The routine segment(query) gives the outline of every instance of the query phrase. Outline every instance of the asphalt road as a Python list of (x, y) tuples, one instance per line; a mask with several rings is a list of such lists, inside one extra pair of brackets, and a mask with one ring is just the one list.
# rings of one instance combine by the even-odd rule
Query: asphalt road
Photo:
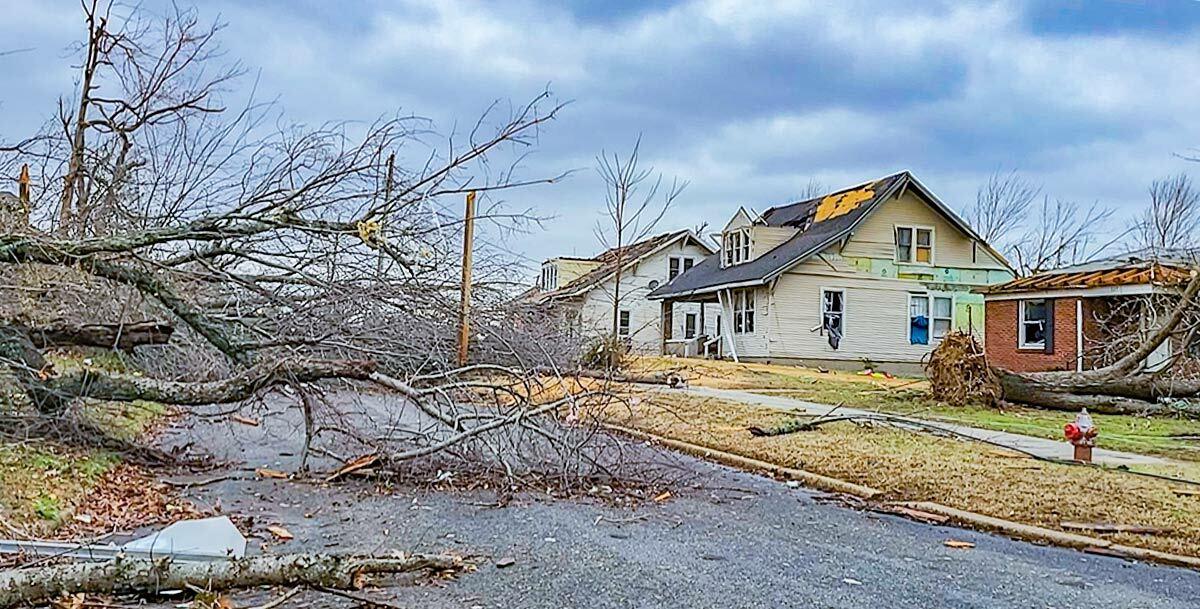
[[(328, 486), (256, 478), (247, 470), (257, 467), (293, 468), (296, 437), (286, 428), (203, 423), (171, 434), (167, 443), (192, 441), (236, 462), (229, 471), (237, 478), (193, 489), (189, 495), (202, 504), (219, 502), (226, 513), (253, 516), (256, 532), (269, 524), (283, 524), (296, 538), (269, 551), (336, 551), (340, 552), (447, 551), (478, 557), (478, 569), (442, 586), (426, 584), (388, 588), (377, 597), (411, 607), (498, 608), (668, 607), (757, 608), (768, 607), (843, 608), (1094, 607), (1168, 609), (1200, 606), (1200, 573), (1039, 546), (991, 535), (852, 510), (812, 492), (681, 456), (672, 457), (695, 476), (668, 501), (630, 509), (587, 500), (543, 500), (531, 496), (502, 507), (488, 507), (493, 497), (485, 492), (436, 492), (404, 488), (382, 493), (361, 482)], [(351, 606), (331, 597), (306, 597), (298, 606)], [(956, 550), (942, 545), (949, 539), (974, 542), (974, 549)], [(502, 569), (494, 563), (504, 557), (516, 562)]]

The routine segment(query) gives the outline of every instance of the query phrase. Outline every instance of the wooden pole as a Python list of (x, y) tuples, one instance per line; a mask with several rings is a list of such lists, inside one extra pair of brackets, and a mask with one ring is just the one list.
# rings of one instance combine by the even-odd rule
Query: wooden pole
[(464, 222), (464, 232), (461, 294), (459, 316), (459, 329), (457, 361), (459, 366), (465, 366), (468, 360), (469, 344), (469, 321), (471, 294), (472, 255), (476, 192), (472, 191), (467, 194)]

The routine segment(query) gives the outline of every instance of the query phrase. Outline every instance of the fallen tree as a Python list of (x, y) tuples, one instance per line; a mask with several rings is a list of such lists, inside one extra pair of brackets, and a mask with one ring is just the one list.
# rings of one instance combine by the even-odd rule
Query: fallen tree
[(1200, 271), (1193, 270), (1189, 282), (1181, 287), (1168, 314), (1157, 324), (1157, 328), (1107, 365), (1090, 370), (1072, 371), (1017, 372), (990, 365), (978, 366), (973, 351), (961, 349), (957, 340), (946, 340), (934, 353), (927, 366), (935, 396), (957, 396), (951, 402), (960, 404), (973, 398), (989, 403), (1000, 400), (1056, 410), (1075, 411), (1085, 408), (1095, 413), (1136, 415), (1169, 414), (1200, 418), (1200, 406), (1187, 401), (1200, 397), (1200, 379), (1194, 375), (1176, 374), (1180, 360), (1186, 357), (1182, 352), (1174, 354), (1166, 366), (1152, 372), (1145, 368), (1146, 359), (1172, 337), (1182, 337), (1182, 344), (1190, 344), (1200, 330)]
[(155, 596), (167, 591), (222, 591), (263, 586), (304, 586), (347, 590), (361, 587), (362, 576), (419, 572), (455, 571), (463, 566), (462, 560), (454, 556), (417, 554), (389, 557), (316, 554), (289, 554), (291, 555), (249, 557), (224, 561), (186, 563), (158, 560), (121, 558), (104, 563), (75, 563), (0, 572), (0, 609), (20, 606), (47, 604), (67, 594), (77, 593), (92, 594)]

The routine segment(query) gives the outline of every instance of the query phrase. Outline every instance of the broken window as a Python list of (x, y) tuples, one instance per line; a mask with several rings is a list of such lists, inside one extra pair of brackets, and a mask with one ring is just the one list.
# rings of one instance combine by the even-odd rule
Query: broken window
[(734, 333), (753, 333), (755, 325), (755, 297), (753, 288), (734, 292), (734, 312), (733, 317)]
[(896, 258), (897, 262), (932, 264), (933, 260), (933, 230), (929, 228), (903, 227), (896, 227)]
[(628, 337), (630, 334), (630, 310), (619, 310), (618, 331), (618, 335), (622, 337)]
[(822, 290), (822, 301), (821, 308), (822, 318), (821, 333), (827, 336), (830, 346), (837, 350), (844, 335), (845, 295), (843, 290)]
[(557, 288), (557, 267), (552, 263), (542, 265), (541, 282), (541, 288), (544, 290), (553, 290)]
[(896, 259), (900, 262), (906, 262), (911, 260), (912, 254), (912, 242), (913, 228), (898, 227), (896, 234)]
[(685, 339), (692, 339), (696, 337), (697, 323), (698, 317), (696, 313), (686, 313), (685, 318), (684, 333)]
[(725, 266), (730, 266), (750, 260), (750, 236), (749, 229), (738, 229), (724, 234), (723, 243), (723, 253)]
[(1046, 342), (1047, 301), (1043, 299), (1020, 301), (1020, 348), (1045, 348)]
[(910, 344), (929, 344), (930, 309), (929, 298), (926, 294), (909, 294), (909, 334)]

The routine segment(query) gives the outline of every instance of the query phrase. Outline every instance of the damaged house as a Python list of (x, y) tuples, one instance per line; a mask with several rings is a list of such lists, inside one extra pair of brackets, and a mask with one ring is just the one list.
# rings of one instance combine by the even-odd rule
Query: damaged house
[[(981, 290), (986, 301), (988, 339), (985, 348), (990, 364), (1016, 372), (1083, 371), (1102, 367), (1129, 353), (1148, 337), (1176, 306), (1178, 294), (1191, 278), (1193, 258), (1144, 252), (1090, 262), (1022, 278)], [(1184, 331), (1161, 344), (1143, 363), (1145, 371), (1156, 372), (1176, 363), (1184, 364), (1178, 368), (1200, 373), (1200, 336)]]
[(534, 303), (554, 310), (573, 328), (587, 337), (598, 338), (612, 334), (615, 311), (617, 332), (635, 353), (650, 354), (673, 352), (688, 355), (696, 354), (696, 346), (718, 331), (718, 312), (715, 305), (704, 306), (699, 303), (678, 303), (663, 320), (658, 302), (647, 300), (648, 294), (712, 256), (716, 251), (690, 230), (681, 230), (653, 236), (620, 248), (612, 248), (592, 258), (558, 257), (543, 262), (537, 286), (525, 297)]
[(680, 302), (715, 304), (721, 313), (720, 332), (704, 344), (709, 353), (740, 360), (767, 360), (848, 368), (869, 365), (904, 372), (918, 372), (922, 360), (953, 327), (981, 334), (985, 328), (983, 296), (973, 290), (1014, 279), (1014, 271), (1002, 256), (910, 173), (903, 172), (804, 201), (771, 208), (759, 215), (740, 208), (721, 231), (721, 251), (648, 295), (662, 304), (662, 316), (669, 317)]

